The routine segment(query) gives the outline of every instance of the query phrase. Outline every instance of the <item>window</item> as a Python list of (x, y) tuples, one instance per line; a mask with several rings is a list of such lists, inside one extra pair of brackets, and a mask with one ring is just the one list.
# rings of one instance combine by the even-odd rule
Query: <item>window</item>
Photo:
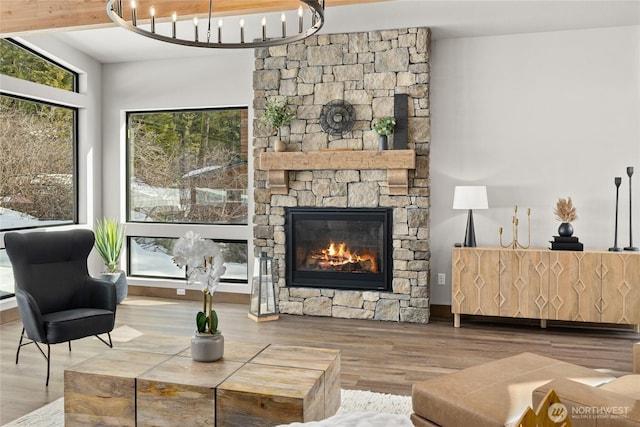
[(77, 91), (77, 74), (41, 55), (12, 40), (6, 39), (0, 39), (0, 74), (9, 76), (69, 91)]
[(129, 113), (127, 118), (128, 152), (128, 210), (128, 221), (134, 222), (219, 224), (247, 224), (248, 213), (247, 184), (248, 180), (247, 159), (247, 108), (189, 110)]
[[(248, 199), (247, 195), (248, 177), (247, 161), (248, 129), (248, 108), (220, 109), (132, 112), (127, 115), (128, 148), (127, 153), (127, 219), (129, 223), (177, 224), (208, 224), (218, 227), (229, 227), (248, 224)], [(128, 237), (128, 276), (176, 279), (185, 279), (185, 272), (172, 262), (172, 249), (178, 237), (152, 237), (140, 235)], [(246, 241), (215, 240), (223, 249), (227, 270), (221, 281), (229, 283), (248, 283), (248, 245)], [(134, 224), (129, 229), (136, 229)]]
[[(173, 246), (179, 240), (176, 238), (140, 237), (129, 237), (129, 276), (138, 276), (185, 279), (185, 268), (178, 268), (172, 259)], [(247, 283), (248, 279), (247, 266), (247, 243), (243, 241), (216, 241), (222, 251), (225, 259), (226, 271), (221, 280), (227, 282)]]
[[(15, 92), (10, 95), (2, 92), (0, 99), (0, 231), (50, 226), (77, 223), (77, 168), (76, 164), (77, 146), (77, 109), (56, 104), (56, 98), (45, 102), (25, 97)], [(0, 74), (63, 90), (77, 92), (77, 74), (10, 39), (0, 39)], [(14, 283), (12, 269), (5, 250), (0, 250), (0, 300), (14, 295)]]
[(3, 95), (0, 98), (0, 201), (0, 230), (8, 230), (76, 223), (76, 121), (77, 111), (71, 108)]
[(14, 288), (14, 281), (12, 267), (5, 250), (0, 250), (0, 300), (14, 296), (15, 289)]

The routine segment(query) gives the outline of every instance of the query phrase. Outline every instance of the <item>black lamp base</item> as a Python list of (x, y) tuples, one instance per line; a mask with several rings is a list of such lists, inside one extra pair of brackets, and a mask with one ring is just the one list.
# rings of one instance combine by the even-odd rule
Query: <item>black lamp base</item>
[(468, 214), (467, 225), (464, 242), (464, 247), (476, 247), (476, 243), (474, 225), (472, 211), (473, 210), (469, 209)]
[(636, 247), (626, 247), (625, 246), (624, 251), (640, 251), (640, 248)]
[(609, 247), (608, 251), (617, 252), (622, 252), (623, 250), (622, 248), (615, 246), (610, 248)]

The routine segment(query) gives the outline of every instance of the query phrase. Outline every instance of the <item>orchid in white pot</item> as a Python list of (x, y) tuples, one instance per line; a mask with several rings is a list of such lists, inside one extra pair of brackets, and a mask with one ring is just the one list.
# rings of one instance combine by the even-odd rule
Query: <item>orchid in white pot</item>
[(196, 320), (197, 332), (207, 334), (214, 334), (218, 332), (218, 317), (216, 312), (213, 308), (213, 295), (217, 288), (220, 280), (226, 269), (222, 252), (219, 246), (211, 240), (205, 239), (193, 231), (189, 231), (175, 243), (173, 251), (173, 260), (175, 264), (186, 269), (187, 284), (199, 284), (203, 293), (203, 310), (197, 313)]

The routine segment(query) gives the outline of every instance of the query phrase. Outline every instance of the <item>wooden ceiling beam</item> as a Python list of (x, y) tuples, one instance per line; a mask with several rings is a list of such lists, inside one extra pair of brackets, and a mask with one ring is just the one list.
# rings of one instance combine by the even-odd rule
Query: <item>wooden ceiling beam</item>
[[(107, 0), (0, 0), (0, 37), (20, 36), (42, 31), (98, 28), (114, 25), (106, 13)], [(297, 0), (214, 0), (214, 16), (223, 16), (273, 12), (273, 11), (297, 9), (301, 2)], [(199, 14), (208, 14), (208, 1), (202, 0), (137, 0), (137, 18), (143, 20), (149, 18), (149, 7), (155, 5), (157, 18), (168, 17), (175, 11), (180, 16), (193, 16), (195, 10)], [(376, 2), (385, 0), (326, 0), (326, 7)], [(122, 0), (125, 17), (130, 15), (130, 0)]]

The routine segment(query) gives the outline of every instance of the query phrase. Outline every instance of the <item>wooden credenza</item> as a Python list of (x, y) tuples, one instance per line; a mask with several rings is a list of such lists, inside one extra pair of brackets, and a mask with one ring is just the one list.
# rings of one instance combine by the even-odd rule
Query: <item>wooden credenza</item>
[(460, 327), (460, 314), (540, 319), (542, 327), (546, 327), (546, 320), (556, 320), (633, 325), (636, 332), (640, 333), (640, 253), (596, 251), (554, 251), (546, 249), (521, 249), (477, 248), (454, 248), (452, 256), (452, 311), (454, 315), (454, 327)]

